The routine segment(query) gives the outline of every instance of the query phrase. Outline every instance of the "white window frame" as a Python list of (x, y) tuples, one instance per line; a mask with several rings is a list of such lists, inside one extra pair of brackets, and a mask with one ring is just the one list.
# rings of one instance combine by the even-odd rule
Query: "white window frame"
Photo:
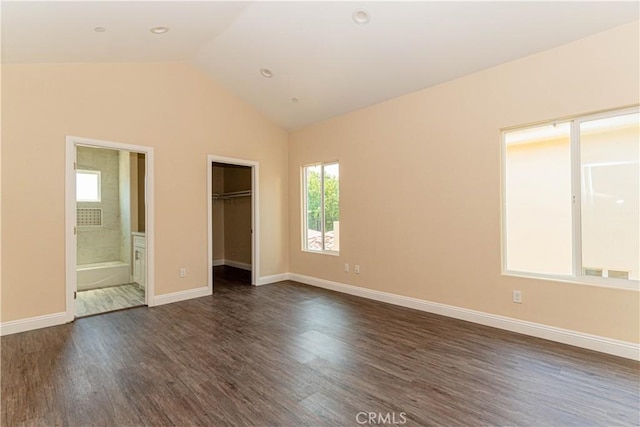
[[(322, 162), (303, 165), (300, 170), (301, 172), (301, 177), (302, 219), (301, 223), (302, 227), (302, 251), (312, 253), (339, 256), (339, 250), (337, 251), (324, 249), (325, 221), (325, 217), (324, 200), (325, 196), (324, 191), (324, 170), (325, 166), (329, 166), (337, 164), (339, 168), (339, 161), (331, 161), (327, 162)], [(321, 204), (321, 221), (322, 249), (320, 250), (311, 249), (307, 247), (308, 241), (307, 230), (308, 232), (307, 221), (307, 181), (305, 172), (308, 167), (320, 166), (320, 182)]]
[[(584, 275), (582, 262), (581, 197), (581, 173), (580, 146), (580, 123), (629, 114), (638, 113), (640, 108), (632, 107), (554, 120), (522, 126), (506, 128), (501, 130), (501, 234), (501, 248), (502, 274), (505, 275), (534, 278), (577, 283), (605, 287), (640, 290), (640, 280), (633, 280), (617, 279), (605, 277)], [(507, 269), (507, 254), (506, 187), (506, 135), (510, 132), (535, 127), (569, 122), (570, 128), (572, 219), (572, 275), (556, 275), (513, 270)]]
[(101, 203), (101, 171), (87, 170), (81, 170), (79, 169), (75, 171), (76, 175), (76, 181), (78, 174), (95, 175), (97, 176), (97, 184), (98, 182), (97, 191), (97, 200), (81, 199), (77, 198), (76, 194), (76, 202), (91, 203)]

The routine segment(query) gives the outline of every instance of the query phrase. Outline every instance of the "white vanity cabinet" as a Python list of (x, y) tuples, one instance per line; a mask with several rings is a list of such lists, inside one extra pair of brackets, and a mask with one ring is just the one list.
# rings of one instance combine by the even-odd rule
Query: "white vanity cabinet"
[(136, 232), (132, 233), (133, 243), (133, 281), (141, 286), (141, 287), (146, 289), (146, 238), (145, 233)]

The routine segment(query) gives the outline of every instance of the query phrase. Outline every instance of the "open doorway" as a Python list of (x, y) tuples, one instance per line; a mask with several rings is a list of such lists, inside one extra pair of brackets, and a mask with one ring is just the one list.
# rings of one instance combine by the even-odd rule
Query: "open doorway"
[(142, 267), (145, 263), (145, 206), (144, 197), (145, 155), (141, 153), (95, 147), (77, 146), (76, 161), (77, 284), (76, 317), (80, 317), (145, 305), (145, 283)]
[(149, 171), (151, 159), (151, 149), (101, 141), (68, 138), (67, 211), (67, 314), (69, 320), (149, 304), (152, 296), (152, 276), (150, 270), (152, 248), (148, 237), (152, 208), (149, 203)]
[(250, 285), (255, 284), (257, 262), (256, 261), (255, 226), (256, 222), (255, 213), (256, 200), (255, 179), (257, 164), (247, 161), (209, 156), (209, 186), (210, 202), (209, 206), (210, 236), (210, 246), (209, 250), (211, 282), (214, 293), (217, 286), (228, 285)]

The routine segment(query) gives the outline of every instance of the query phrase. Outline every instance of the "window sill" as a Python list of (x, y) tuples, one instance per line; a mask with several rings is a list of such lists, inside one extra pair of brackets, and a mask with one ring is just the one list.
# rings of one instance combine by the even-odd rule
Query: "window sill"
[(617, 279), (599, 280), (596, 277), (595, 280), (591, 280), (574, 277), (547, 276), (512, 272), (502, 272), (501, 276), (513, 277), (537, 280), (583, 285), (605, 288), (610, 288), (636, 291), (640, 291), (640, 281), (634, 280), (629, 280), (619, 284)]
[(311, 253), (316, 254), (333, 256), (337, 257), (340, 255), (339, 251), (319, 251), (304, 249), (303, 249), (300, 251), (307, 253)]

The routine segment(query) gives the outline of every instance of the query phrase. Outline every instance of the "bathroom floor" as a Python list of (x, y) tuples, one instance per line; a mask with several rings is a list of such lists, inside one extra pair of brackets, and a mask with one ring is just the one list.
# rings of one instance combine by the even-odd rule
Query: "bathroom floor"
[(94, 289), (77, 292), (76, 309), (76, 317), (82, 317), (131, 307), (140, 306), (145, 304), (145, 297), (144, 290), (134, 283), (121, 285)]

